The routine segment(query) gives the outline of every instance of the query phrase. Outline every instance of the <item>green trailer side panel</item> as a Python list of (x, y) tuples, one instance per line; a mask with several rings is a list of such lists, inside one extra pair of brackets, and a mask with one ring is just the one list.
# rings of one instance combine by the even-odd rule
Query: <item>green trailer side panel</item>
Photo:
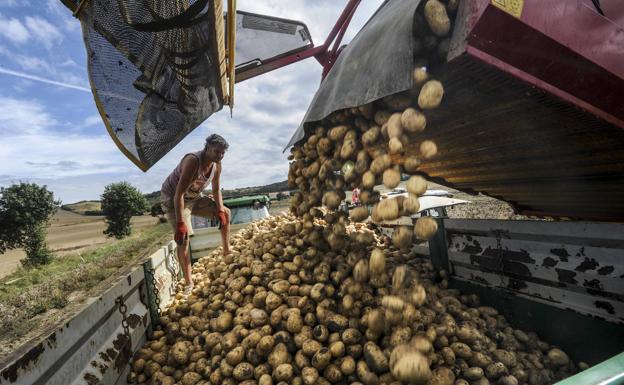
[(555, 384), (556, 385), (587, 385), (591, 384), (602, 385), (620, 385), (624, 384), (624, 353), (621, 354), (590, 368), (574, 376), (568, 378)]
[(474, 293), (480, 296), (482, 304), (494, 307), (516, 328), (527, 331), (534, 331), (545, 341), (562, 348), (566, 352), (571, 355), (571, 359), (576, 363), (583, 361), (591, 366), (608, 359), (621, 352), (624, 347), (624, 326), (602, 320), (595, 317), (586, 316), (571, 310), (566, 310), (533, 301), (495, 289), (451, 278), (448, 286), (458, 289), (464, 293)]

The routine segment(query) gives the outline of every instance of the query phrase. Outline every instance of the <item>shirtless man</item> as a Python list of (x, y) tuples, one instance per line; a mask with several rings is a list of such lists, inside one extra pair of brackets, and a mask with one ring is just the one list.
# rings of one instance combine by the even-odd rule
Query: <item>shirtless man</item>
[[(199, 216), (219, 220), (223, 251), (224, 256), (230, 253), (229, 232), (230, 210), (223, 205), (220, 187), (221, 161), (229, 146), (225, 139), (219, 135), (213, 133), (206, 140), (204, 149), (193, 153), (186, 154), (164, 182), (161, 189), (161, 200), (163, 208), (169, 222), (172, 226), (175, 240), (178, 245), (177, 254), (186, 283), (186, 291), (190, 292), (193, 287), (189, 249), (189, 236), (193, 234), (191, 222), (191, 215)], [(203, 191), (212, 182), (212, 195), (204, 196)]]

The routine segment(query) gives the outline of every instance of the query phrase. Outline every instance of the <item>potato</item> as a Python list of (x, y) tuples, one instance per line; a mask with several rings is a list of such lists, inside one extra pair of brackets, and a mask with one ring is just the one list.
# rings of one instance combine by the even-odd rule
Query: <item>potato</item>
[(401, 124), (404, 130), (410, 133), (417, 133), (421, 132), (425, 129), (426, 125), (426, 117), (421, 113), (415, 109), (411, 107), (402, 112), (401, 119)]
[(391, 189), (392, 189), (398, 186), (401, 180), (401, 176), (399, 171), (393, 168), (389, 168), (383, 172), (383, 183), (386, 188)]
[(341, 341), (334, 341), (334, 342), (330, 344), (329, 348), (330, 354), (331, 352), (332, 357), (337, 358), (342, 357), (345, 353), (345, 346), (343, 342)]
[(376, 206), (378, 210), (378, 214), (380, 215), (383, 220), (393, 220), (399, 218), (399, 208), (397, 199), (388, 198), (380, 201)]
[(491, 380), (496, 380), (500, 377), (506, 374), (507, 374), (507, 369), (504, 364), (500, 362), (496, 362), (488, 365), (485, 369), (485, 373), (488, 379)]
[(353, 209), (350, 214), (350, 219), (355, 222), (361, 222), (367, 219), (369, 215), (367, 207), (361, 206)]
[(425, 68), (421, 67), (416, 67), (413, 71), (413, 79), (415, 86), (420, 86), (426, 82), (428, 78), (428, 74)]
[(503, 349), (497, 349), (492, 352), (492, 357), (493, 355), (494, 359), (504, 364), (507, 368), (511, 368), (517, 365), (517, 361), (516, 357), (513, 353)]
[(356, 154), (357, 147), (357, 143), (355, 139), (348, 139), (350, 140), (345, 140), (341, 148), (340, 155), (341, 159), (348, 159), (352, 157)]
[(403, 144), (400, 139), (399, 139), (395, 137), (391, 137), (388, 144), (389, 153), (392, 154), (398, 154), (402, 152), (403, 150)]
[(194, 385), (198, 383), (202, 378), (203, 377), (199, 374), (195, 372), (186, 372), (182, 377), (180, 381), (182, 385)]
[(365, 259), (360, 259), (355, 265), (353, 271), (353, 275), (355, 280), (358, 282), (364, 283), (368, 280), (369, 264), (367, 260)]
[(283, 363), (276, 367), (274, 371), (273, 372), (273, 378), (277, 381), (283, 381), (287, 382), (290, 381), (293, 376), (294, 372), (292, 365), (291, 365), (287, 363)]
[(387, 124), (387, 132), (389, 138), (398, 138), (402, 136), (403, 130), (401, 119), (402, 115), (401, 113), (394, 113), (389, 117)]
[(420, 145), (420, 152), (421, 156), (425, 159), (429, 159), (433, 157), (437, 154), (437, 148), (436, 144), (432, 141), (428, 140), (424, 140)]
[(453, 385), (455, 381), (455, 374), (449, 368), (443, 367), (439, 367), (432, 372), (432, 376), (427, 384), (430, 385)]
[(394, 230), (392, 236), (392, 242), (394, 246), (400, 249), (406, 249), (412, 245), (413, 237), (413, 232), (411, 228), (407, 226), (397, 226)]
[(381, 374), (389, 370), (388, 361), (382, 350), (374, 342), (368, 341), (370, 342), (365, 343), (363, 349), (364, 358), (368, 366), (372, 371), (376, 373)]
[(419, 204), (418, 196), (410, 193), (407, 198), (406, 197), (403, 201), (403, 211), (407, 214), (415, 214), (419, 212), (420, 210), (420, 202)]
[(254, 367), (249, 363), (247, 362), (243, 362), (238, 364), (234, 367), (233, 373), (233, 377), (238, 381), (241, 381), (249, 379), (251, 379), (253, 376)]
[(392, 165), (392, 161), (389, 155), (388, 154), (384, 154), (376, 158), (375, 157), (371, 163), (370, 170), (373, 174), (378, 175), (382, 174), (382, 173)]
[(385, 272), (385, 258), (384, 254), (382, 250), (378, 248), (374, 248), (371, 253), (369, 263), (369, 272), (373, 275), (379, 275)]
[(426, 192), (427, 188), (427, 181), (421, 176), (411, 176), (407, 182), (406, 187), (407, 191), (411, 194), (417, 195), (418, 196), (422, 195)]
[(425, 110), (429, 109), (433, 109), (439, 106), (442, 100), (444, 93), (444, 89), (442, 85), (439, 81), (435, 80), (428, 80), (422, 87), (419, 94), (418, 100), (418, 104), (421, 109)]
[(334, 126), (329, 132), (328, 136), (331, 141), (336, 142), (342, 140), (345, 135), (349, 129), (349, 127), (345, 125)]
[(377, 125), (381, 127), (382, 126), (388, 121), (391, 115), (390, 111), (380, 110), (375, 113), (374, 120)]
[(311, 362), (312, 366), (318, 370), (323, 370), (330, 362), (332, 358), (331, 353), (330, 353), (328, 348), (323, 348), (313, 355)]
[(319, 374), (316, 368), (310, 367), (306, 367), (302, 369), (302, 374), (301, 372), (303, 383), (307, 385), (315, 385), (319, 377)]
[(372, 189), (375, 185), (376, 178), (374, 173), (371, 171), (367, 171), (363, 174), (362, 178), (361, 187), (365, 189)]
[(424, 12), (425, 18), (431, 30), (435, 35), (440, 36), (444, 36), (448, 34), (450, 30), (451, 24), (450, 20), (446, 11), (444, 4), (437, 0), (428, 0), (424, 8)]
[(363, 133), (362, 138), (362, 142), (364, 146), (371, 146), (373, 145), (380, 139), (381, 135), (381, 128), (377, 125), (373, 126)]
[(471, 381), (476, 381), (483, 377), (484, 376), (484, 372), (482, 368), (478, 367), (471, 367), (469, 368), (463, 372), (463, 376), (467, 379)]
[(414, 227), (414, 233), (417, 239), (425, 240), (429, 240), (434, 236), (437, 231), (438, 227), (437, 228), (437, 223), (434, 218), (428, 217), (422, 217), (418, 218)]
[[(409, 383), (417, 385), (422, 385), (426, 384), (432, 375), (427, 358), (419, 352), (410, 350), (402, 351), (398, 347), (393, 350), (390, 360), (395, 362), (390, 369), (393, 376), (398, 380), (404, 383)], [(396, 353), (397, 351), (394, 361), (392, 357)], [(400, 352), (397, 352), (398, 348)]]
[(569, 359), (566, 353), (559, 349), (555, 348), (549, 350), (547, 354), (548, 359), (556, 366), (561, 366), (566, 365), (569, 363)]
[(419, 169), (421, 162), (417, 157), (411, 156), (405, 159), (403, 163), (403, 167), (406, 173), (410, 173), (411, 174), (416, 173)]
[(336, 210), (339, 206), (342, 200), (337, 192), (333, 191), (329, 191), (324, 194), (323, 199), (324, 204), (331, 210)]
[[(258, 380), (258, 385), (272, 385), (273, 383), (273, 381), (270, 375), (268, 374), (263, 374)], [(211, 382), (212, 384), (221, 383), (218, 381), (213, 381), (211, 378)]]
[(175, 343), (172, 348), (170, 353), (177, 364), (181, 365), (185, 365), (188, 361), (190, 357), (190, 353), (185, 342), (181, 341)]
[(515, 376), (511, 375), (507, 375), (502, 377), (501, 377), (498, 382), (499, 385), (518, 385), (519, 383), (518, 379)]

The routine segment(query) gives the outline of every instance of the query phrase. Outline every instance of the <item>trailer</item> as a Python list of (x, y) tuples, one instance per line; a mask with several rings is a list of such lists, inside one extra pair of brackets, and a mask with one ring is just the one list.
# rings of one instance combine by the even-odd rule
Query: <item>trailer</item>
[[(558, 385), (608, 385), (624, 383), (624, 196), (624, 112), (621, 101), (624, 95), (623, 29), (624, 13), (616, 0), (527, 1), (462, 0), (446, 63), (434, 73), (447, 85), (449, 109), (431, 114), (430, 124), (440, 128), (426, 133), (442, 150), (439, 157), (422, 165), (422, 172), (435, 182), (468, 192), (481, 192), (511, 203), (519, 214), (567, 220), (523, 221), (476, 220), (436, 217), (438, 231), (426, 245), (414, 245), (414, 254), (431, 260), (435, 268), (447, 274), (450, 287), (479, 295), (483, 303), (495, 307), (514, 325), (530, 329), (569, 352), (576, 359), (592, 366)], [(45, 332), (0, 363), (0, 384), (125, 384), (131, 356), (149, 336), (163, 311), (173, 298), (179, 273), (175, 261), (175, 243), (169, 243), (141, 264), (128, 269), (98, 296), (90, 299), (70, 320)], [(340, 51), (336, 46), (324, 55), (310, 46), (294, 55), (319, 58), (326, 66), (325, 77), (304, 120), (289, 144), (296, 144), (310, 135), (315, 124), (341, 109), (352, 108), (411, 88), (413, 63), (412, 26), (418, 1), (397, 0), (386, 2), (348, 46)], [(342, 27), (358, 2), (352, 0), (339, 21)], [(257, 72), (284, 64), (284, 57), (267, 66), (251, 65)], [(366, 71), (349, 71), (357, 64)]]

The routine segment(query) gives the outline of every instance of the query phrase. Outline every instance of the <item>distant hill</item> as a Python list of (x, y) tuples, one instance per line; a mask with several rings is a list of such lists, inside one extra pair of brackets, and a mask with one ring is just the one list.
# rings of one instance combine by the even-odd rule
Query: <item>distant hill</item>
[[(266, 194), (273, 192), (289, 191), (288, 182), (284, 181), (261, 186), (248, 187), (229, 190), (223, 190), (223, 198), (232, 198), (247, 195)], [(61, 208), (78, 214), (87, 215), (101, 215), (101, 205), (100, 201), (95, 201), (82, 201), (74, 203), (62, 205)], [(144, 194), (145, 198), (148, 200), (149, 206), (160, 202), (160, 191), (155, 191), (150, 193)]]
[(63, 209), (77, 214), (86, 215), (101, 215), (101, 202), (92, 200), (90, 201), (82, 201), (70, 204), (65, 204), (60, 207)]

